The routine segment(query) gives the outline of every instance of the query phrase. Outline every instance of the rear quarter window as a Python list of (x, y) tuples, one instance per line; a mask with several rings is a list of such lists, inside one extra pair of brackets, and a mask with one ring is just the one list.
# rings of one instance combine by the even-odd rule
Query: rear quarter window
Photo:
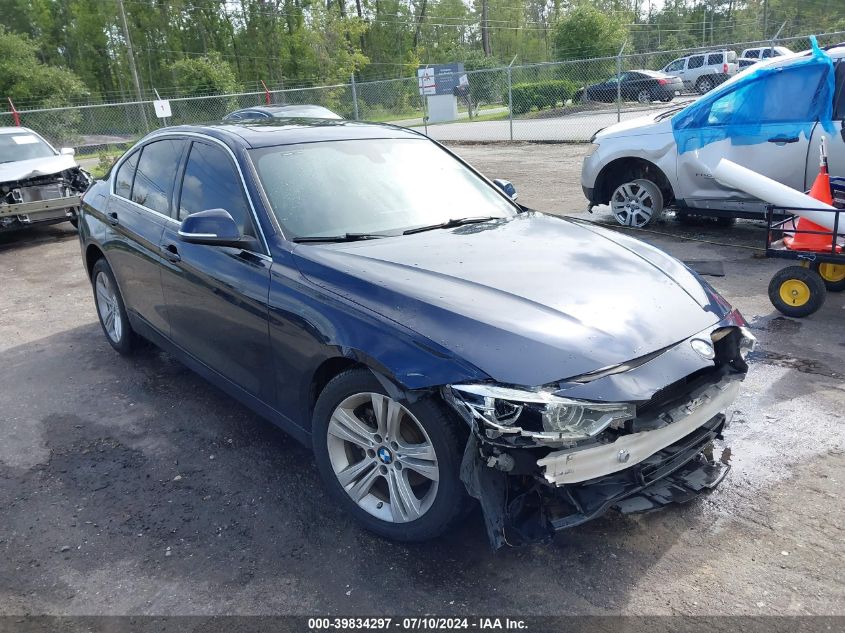
[(723, 63), (723, 54), (721, 53), (708, 54), (706, 64), (709, 65), (718, 65)]
[(122, 163), (115, 176), (115, 194), (122, 197), (129, 199), (131, 195), (131, 191), (136, 169), (138, 157), (141, 152), (135, 151)]

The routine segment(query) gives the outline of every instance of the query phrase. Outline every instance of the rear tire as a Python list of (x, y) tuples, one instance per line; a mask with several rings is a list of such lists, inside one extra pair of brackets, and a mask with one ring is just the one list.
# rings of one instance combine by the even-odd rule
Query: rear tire
[(123, 355), (130, 355), (136, 342), (136, 336), (130, 325), (121, 293), (109, 264), (104, 258), (99, 258), (92, 268), (91, 278), (97, 312), (100, 323), (107, 340), (116, 351)]
[(716, 85), (713, 79), (706, 76), (701, 78), (697, 81), (696, 86), (697, 91), (701, 94), (705, 94), (713, 89)]
[(769, 284), (768, 293), (771, 302), (776, 309), (783, 314), (790, 317), (800, 318), (808, 316), (816, 312), (824, 303), (826, 296), (826, 289), (823, 280), (816, 272), (800, 266), (789, 266), (776, 273)]
[(448, 530), (462, 517), (470, 499), (460, 478), (460, 467), (468, 431), (435, 397), (426, 397), (412, 402), (392, 398), (369, 369), (357, 368), (341, 373), (329, 382), (318, 397), (312, 420), (312, 441), (317, 467), (326, 486), (338, 504), (367, 529), (381, 536), (398, 541), (421, 541), (435, 538)]
[(833, 292), (840, 292), (845, 291), (845, 264), (838, 264), (813, 262), (810, 266), (810, 269), (816, 272), (821, 278), (827, 290)]

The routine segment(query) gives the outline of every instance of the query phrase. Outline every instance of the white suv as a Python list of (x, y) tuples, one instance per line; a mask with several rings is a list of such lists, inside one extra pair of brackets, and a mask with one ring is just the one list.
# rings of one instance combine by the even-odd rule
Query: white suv
[[(823, 64), (807, 64), (810, 52), (772, 58), (745, 70), (709, 94), (688, 105), (610, 126), (594, 134), (591, 153), (583, 160), (581, 186), (591, 205), (608, 204), (620, 224), (641, 227), (660, 216), (665, 206), (672, 204), (681, 212), (728, 218), (761, 218), (766, 206), (746, 193), (725, 188), (712, 178), (711, 169), (723, 157), (798, 190), (807, 190), (817, 174), (818, 146), (826, 136), (831, 176), (845, 176), (845, 139), (842, 127), (845, 116), (845, 43), (827, 51), (834, 64), (835, 89), (828, 102), (819, 104), (816, 95), (828, 91), (821, 77), (830, 75)], [(825, 126), (817, 122), (819, 107), (832, 107), (832, 121)], [(768, 68), (782, 69), (760, 78), (759, 72)]]
[(784, 56), (794, 54), (791, 50), (782, 46), (764, 46), (744, 49), (739, 57), (746, 59), (753, 59), (758, 60), (767, 59), (773, 57)]
[(691, 55), (672, 61), (662, 69), (663, 73), (680, 77), (683, 81), (686, 89), (695, 90), (702, 94), (708, 92), (737, 73), (738, 69), (736, 52), (732, 51), (722, 50)]

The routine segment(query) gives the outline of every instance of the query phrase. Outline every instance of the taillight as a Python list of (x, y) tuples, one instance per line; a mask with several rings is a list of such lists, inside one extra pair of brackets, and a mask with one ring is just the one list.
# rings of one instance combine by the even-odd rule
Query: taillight
[(723, 74), (728, 74), (728, 63), (724, 63), (723, 66)]
[(659, 79), (658, 82), (659, 85), (666, 85), (668, 82), (668, 80), (664, 79)]

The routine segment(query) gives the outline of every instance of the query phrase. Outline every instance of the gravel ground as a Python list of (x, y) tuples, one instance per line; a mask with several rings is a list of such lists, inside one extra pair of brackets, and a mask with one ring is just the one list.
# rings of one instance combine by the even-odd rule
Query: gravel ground
[[(0, 238), (0, 269), (4, 277), (0, 308), (0, 354), (4, 385), (0, 397), (0, 614), (366, 614), (403, 613), (620, 614), (845, 614), (842, 556), (845, 441), (840, 415), (845, 405), (842, 316), (843, 296), (831, 294), (821, 312), (800, 322), (775, 315), (766, 297), (766, 286), (779, 263), (759, 258), (760, 224), (743, 221), (730, 231), (712, 226), (683, 228), (671, 219), (640, 236), (684, 260), (722, 260), (727, 275), (709, 280), (750, 319), (761, 342), (728, 436), (734, 469), (716, 491), (685, 506), (635, 518), (610, 515), (559, 535), (552, 544), (494, 553), (489, 550), (477, 511), (455, 532), (429, 544), (403, 545), (382, 541), (353, 525), (325, 494), (308, 451), (152, 347), (127, 360), (109, 348), (97, 322), (75, 235), (67, 224)], [(583, 146), (528, 145), (458, 146), (456, 150), (489, 175), (513, 180), (525, 204), (548, 212), (582, 214), (585, 204), (577, 181)], [(590, 218), (606, 222), (606, 209)]]

